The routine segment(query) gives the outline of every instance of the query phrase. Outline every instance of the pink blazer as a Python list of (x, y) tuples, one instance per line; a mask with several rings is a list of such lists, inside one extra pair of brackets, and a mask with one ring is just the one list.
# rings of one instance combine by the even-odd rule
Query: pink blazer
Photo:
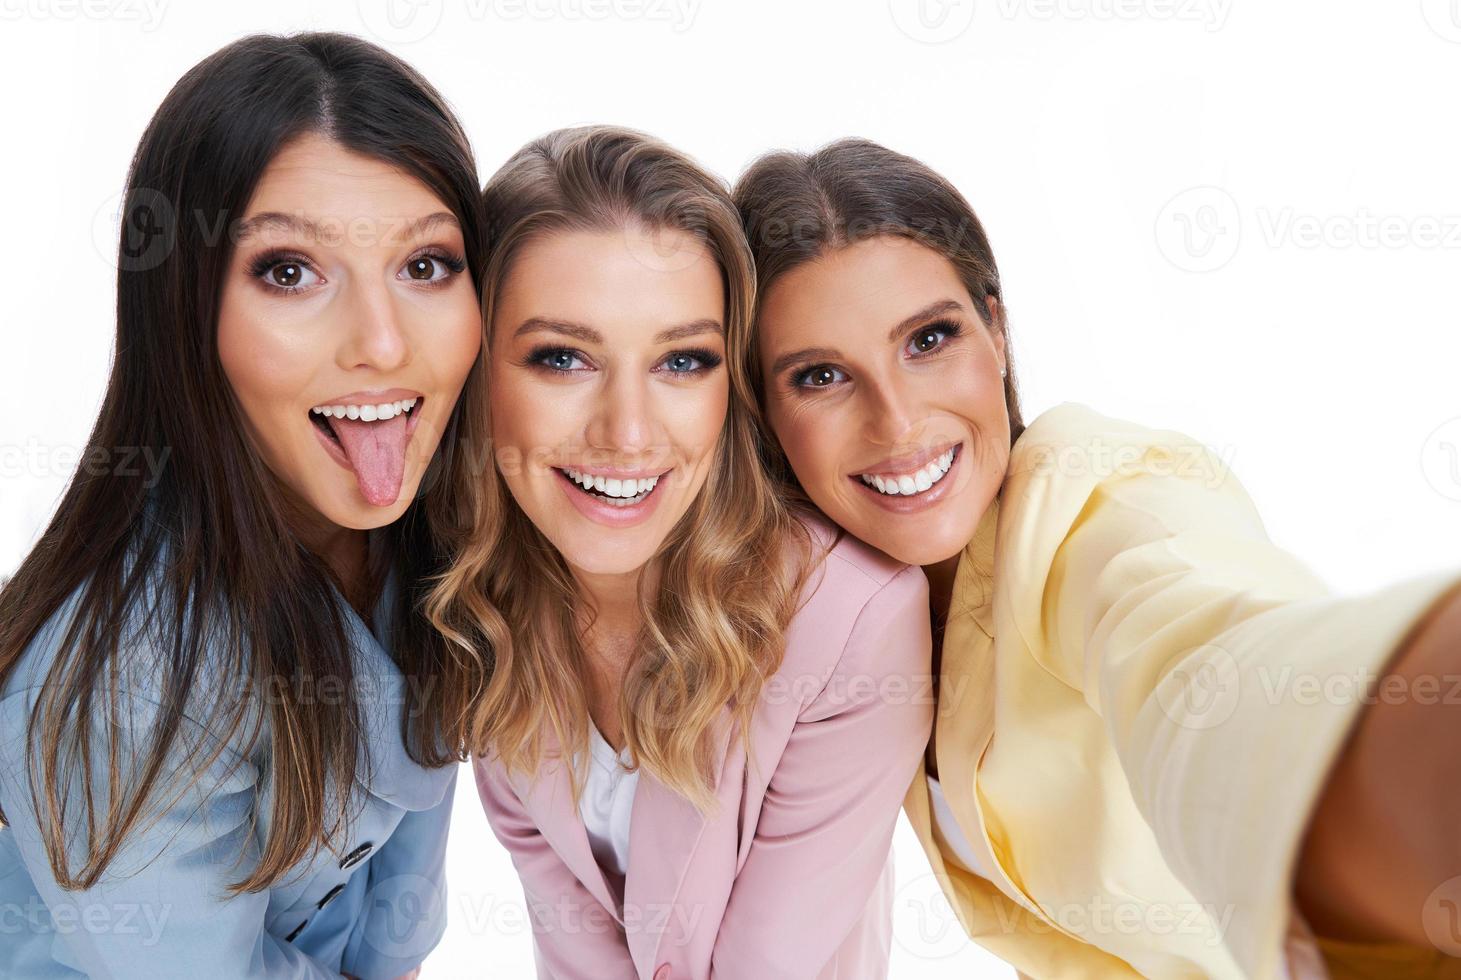
[[(729, 742), (731, 712), (725, 708), (719, 726), (718, 812), (704, 818), (690, 803), (641, 770), (632, 809), (629, 855), (621, 903), (599, 870), (571, 796), (567, 766), (550, 760), (534, 781), (505, 771), (495, 759), (475, 761), (476, 779), (489, 822), (520, 874), (533, 925), (538, 976), (544, 980), (866, 980), (887, 977), (891, 940), (893, 874), (891, 840), (900, 807), (930, 737), (934, 706), (929, 685), (931, 659), (926, 580), (918, 567), (902, 565), (844, 534), (807, 584), (804, 604), (790, 626), (783, 664), (765, 687), (753, 718), (755, 766), (747, 768), (744, 749)], [(833, 529), (820, 522), (809, 524), (822, 547), (833, 540)], [(559, 748), (550, 734), (548, 755)]]

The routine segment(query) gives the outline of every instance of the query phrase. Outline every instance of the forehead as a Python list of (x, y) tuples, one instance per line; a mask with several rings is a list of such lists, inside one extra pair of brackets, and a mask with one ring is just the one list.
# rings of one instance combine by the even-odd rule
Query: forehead
[[(306, 237), (337, 233), (342, 240), (365, 240), (369, 230), (410, 221), (447, 209), (443, 202), (414, 176), (386, 162), (358, 154), (314, 133), (291, 140), (275, 155), (262, 174), (245, 211), (245, 218), (267, 213), (281, 213), (300, 220), (293, 226), (278, 221), (244, 232), (252, 241), (304, 231)], [(448, 230), (452, 223), (444, 222), (441, 229)]]
[(938, 252), (909, 238), (881, 235), (824, 253), (778, 278), (763, 296), (760, 314), (763, 349), (782, 348), (806, 340), (815, 333), (819, 342), (835, 343), (837, 338), (827, 332), (861, 335), (864, 330), (886, 332), (889, 327), (936, 300), (946, 298), (968, 303), (967, 292), (952, 263)]
[(688, 233), (671, 229), (653, 231), (631, 228), (623, 229), (555, 231), (535, 237), (521, 246), (501, 287), (495, 326), (533, 316), (590, 324), (600, 329), (648, 333), (698, 318), (722, 319), (724, 302), (722, 277), (718, 262), (705, 244)]

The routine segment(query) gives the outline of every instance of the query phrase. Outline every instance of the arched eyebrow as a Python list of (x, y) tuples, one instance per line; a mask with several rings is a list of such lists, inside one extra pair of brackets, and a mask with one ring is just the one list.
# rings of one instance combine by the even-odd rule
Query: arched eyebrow
[(839, 351), (831, 348), (805, 348), (782, 355), (775, 360), (771, 369), (771, 374), (778, 374), (800, 362), (818, 360), (835, 360), (841, 356)]
[(672, 342), (707, 333), (724, 334), (724, 327), (719, 321), (708, 318), (703, 318), (664, 330), (655, 335), (654, 342), (658, 344)]
[(905, 318), (891, 329), (888, 335), (889, 343), (896, 342), (902, 334), (923, 323), (936, 317), (953, 312), (964, 312), (965, 308), (963, 304), (953, 299), (943, 299), (932, 303), (915, 313)]
[[(528, 333), (541, 331), (561, 334), (590, 344), (604, 344), (604, 336), (590, 326), (575, 322), (542, 317), (529, 317), (514, 332), (514, 338)], [(708, 333), (724, 334), (724, 327), (718, 320), (704, 318), (662, 330), (654, 336), (654, 344), (666, 343)]]
[[(953, 299), (943, 299), (931, 303), (913, 314), (903, 319), (890, 330), (888, 337), (890, 343), (897, 342), (903, 334), (915, 327), (939, 316), (954, 312), (965, 312), (965, 305)], [(835, 360), (841, 356), (837, 349), (819, 347), (817, 348), (805, 348), (782, 355), (773, 362), (771, 373), (778, 374), (799, 362), (815, 360)]]
[[(321, 224), (302, 215), (275, 211), (256, 214), (240, 222), (235, 233), (236, 240), (240, 242), (265, 230), (276, 230), (291, 231), (318, 241), (325, 236), (325, 229)], [(408, 239), (421, 235), (438, 225), (447, 224), (460, 228), (460, 223), (454, 213), (439, 211), (406, 222), (400, 229), (401, 238)], [(333, 234), (338, 235), (338, 228)]]

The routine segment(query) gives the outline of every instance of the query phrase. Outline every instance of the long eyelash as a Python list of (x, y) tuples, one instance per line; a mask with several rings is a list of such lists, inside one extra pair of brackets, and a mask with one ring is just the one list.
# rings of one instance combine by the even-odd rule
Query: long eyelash
[(292, 293), (301, 290), (302, 286), (285, 286), (268, 281), (264, 276), (271, 268), (284, 263), (292, 263), (306, 267), (310, 264), (302, 255), (285, 250), (275, 249), (263, 253), (251, 261), (248, 270), (249, 274), (267, 288), (279, 293)]
[(806, 376), (809, 372), (818, 368), (832, 366), (825, 364), (814, 364), (808, 366), (792, 369), (785, 376), (784, 383), (787, 390), (791, 393), (806, 396), (818, 394), (822, 389), (818, 387), (800, 384), (800, 380)]
[[(269, 288), (282, 293), (298, 292), (303, 286), (284, 286), (268, 281), (264, 274), (277, 265), (288, 262), (308, 267), (310, 263), (305, 257), (294, 252), (276, 249), (263, 253), (251, 261), (247, 273)], [(437, 247), (429, 249), (411, 257), (407, 262), (428, 258), (442, 263), (454, 274), (460, 274), (466, 270), (467, 264), (464, 255)], [(435, 286), (444, 284), (448, 279), (444, 279), (422, 285)]]
[(431, 250), (413, 256), (408, 262), (423, 258), (430, 258), (440, 262), (445, 265), (454, 273), (460, 274), (467, 268), (465, 257), (458, 253), (449, 252), (442, 250)]
[(688, 356), (700, 362), (702, 366), (692, 371), (672, 372), (682, 375), (695, 375), (705, 373), (718, 367), (724, 362), (720, 354), (707, 348), (689, 349), (675, 351), (666, 358), (681, 356)]
[[(932, 331), (940, 331), (946, 334), (946, 340), (953, 340), (962, 334), (963, 328), (958, 322), (948, 319), (939, 319), (923, 325), (917, 328), (909, 334), (910, 338)], [(915, 356), (923, 356), (937, 351), (922, 352)]]
[(578, 350), (560, 346), (542, 345), (531, 350), (521, 362), (523, 366), (540, 369), (554, 374), (561, 375), (575, 373), (571, 370), (556, 368), (545, 362), (548, 355), (567, 354), (577, 357), (581, 360), (586, 360)]

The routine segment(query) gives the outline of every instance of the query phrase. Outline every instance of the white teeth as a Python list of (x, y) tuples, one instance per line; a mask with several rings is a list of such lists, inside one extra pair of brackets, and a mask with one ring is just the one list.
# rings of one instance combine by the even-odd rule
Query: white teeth
[(367, 421), (386, 420), (412, 409), (419, 399), (414, 397), (389, 403), (372, 404), (326, 405), (316, 406), (311, 409), (312, 413), (331, 417), (357, 419)]
[(659, 477), (636, 479), (607, 478), (601, 475), (587, 474), (571, 468), (564, 467), (559, 469), (573, 482), (586, 490), (593, 491), (608, 498), (608, 502), (621, 506), (637, 502), (650, 492), (657, 484)]
[(909, 496), (927, 491), (941, 480), (951, 467), (956, 451), (951, 449), (920, 469), (911, 474), (860, 474), (859, 477), (865, 484), (883, 494), (897, 496)]

